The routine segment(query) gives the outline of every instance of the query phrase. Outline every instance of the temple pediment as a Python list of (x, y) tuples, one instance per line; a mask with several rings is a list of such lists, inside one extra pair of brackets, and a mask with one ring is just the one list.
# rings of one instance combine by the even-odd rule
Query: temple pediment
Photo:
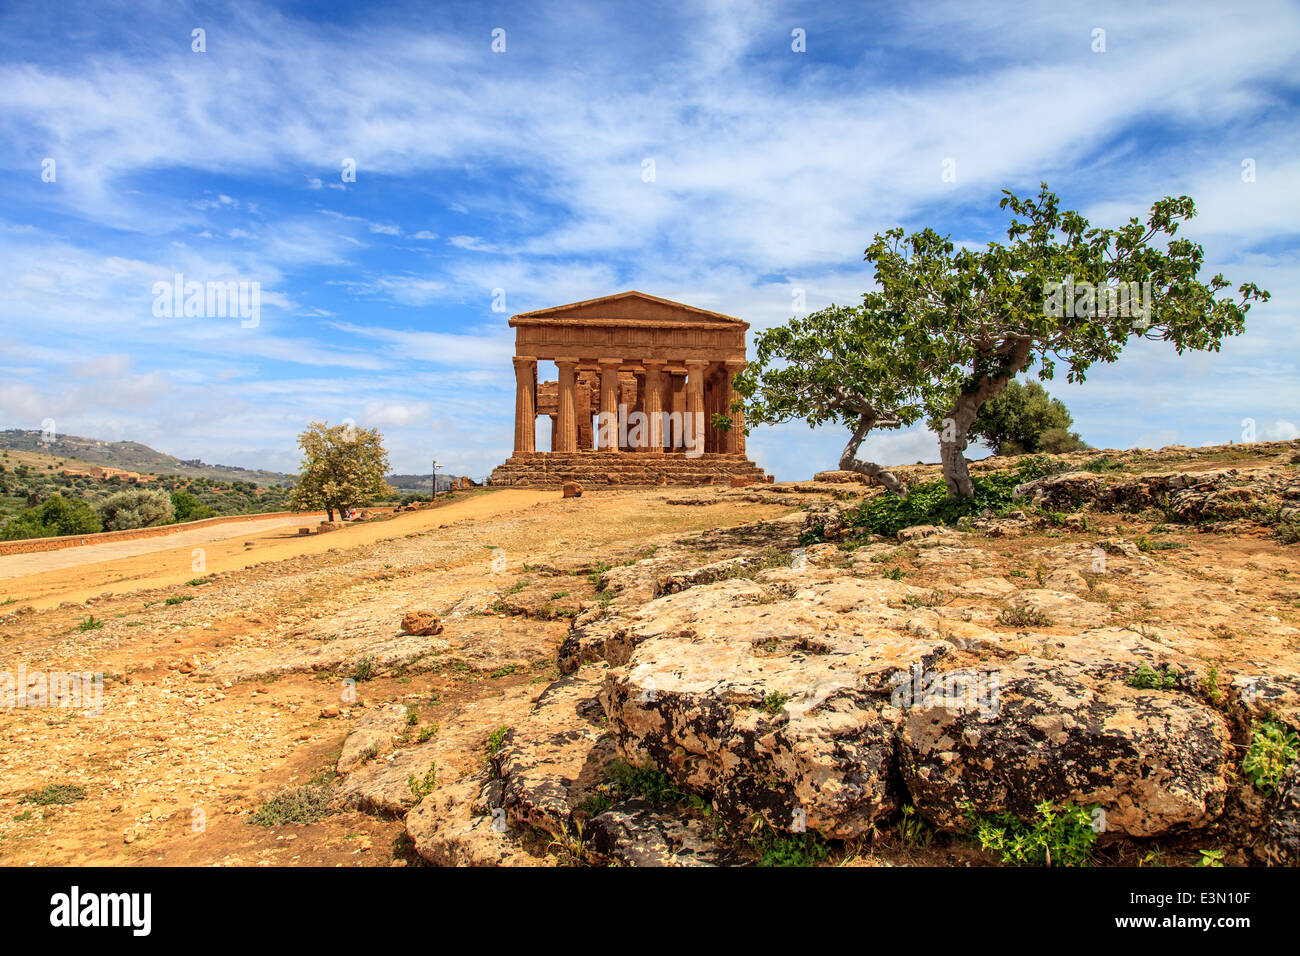
[(508, 321), (511, 327), (520, 325), (611, 324), (639, 326), (646, 325), (662, 325), (666, 327), (680, 327), (684, 325), (712, 326), (729, 325), (741, 330), (747, 329), (747, 324), (738, 318), (669, 300), (633, 290), (598, 298), (517, 314)]

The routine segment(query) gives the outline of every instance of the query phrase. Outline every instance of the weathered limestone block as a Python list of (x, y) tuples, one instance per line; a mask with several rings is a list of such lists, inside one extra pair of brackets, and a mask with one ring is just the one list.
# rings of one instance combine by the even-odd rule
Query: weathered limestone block
[(1104, 484), (1104, 479), (1099, 475), (1087, 472), (1067, 472), (1037, 479), (1018, 485), (1012, 492), (1013, 500), (1026, 500), (1036, 506), (1052, 510), (1071, 509), (1095, 500)]
[(434, 737), (423, 743), (400, 750), (353, 770), (339, 786), (338, 792), (345, 805), (366, 811), (395, 816), (404, 815), (418, 800), (410, 785), (413, 777), (421, 787), (431, 769), (435, 769), (435, 780), (439, 789), (451, 785), (464, 776), (482, 771), (486, 765), (485, 743), (489, 735), (500, 726), (513, 726), (532, 706), (532, 690), (521, 686), (502, 695), (466, 704), (443, 723)]
[(406, 726), (406, 708), (399, 704), (386, 704), (366, 712), (345, 740), (337, 765), (338, 773), (346, 773), (380, 754), (392, 750), (395, 738), (402, 734)]
[(1052, 625), (1064, 625), (1082, 628), (1104, 625), (1113, 616), (1110, 608), (1102, 604), (1086, 600), (1077, 594), (1040, 588), (1027, 588), (1008, 596), (1007, 604), (1012, 607), (1035, 611), (1048, 616)]
[(545, 866), (554, 864), (550, 857), (533, 855), (525, 851), (500, 814), (483, 804), (479, 797), (489, 782), (485, 770), (438, 788), (405, 816), (405, 829), (417, 851), (423, 857), (438, 866)]
[(626, 668), (610, 673), (603, 697), (612, 732), (630, 763), (653, 762), (689, 790), (708, 796), (720, 813), (738, 822), (758, 812), (774, 827), (787, 830), (805, 826), (828, 837), (851, 839), (864, 835), (876, 821), (897, 809), (899, 796), (893, 784), (893, 735), (902, 713), (889, 705), (892, 678), (917, 663), (923, 667), (946, 652), (945, 644), (877, 635), (871, 646), (837, 647), (829, 653), (765, 657), (746, 642), (690, 642), (655, 640), (638, 646)]
[(1185, 693), (1132, 688), (1120, 680), (1098, 677), (1071, 661), (1022, 658), (997, 668), (1000, 704), (995, 714), (922, 699), (909, 708), (900, 733), (902, 778), (918, 811), (938, 827), (964, 829), (967, 804), (978, 814), (1008, 811), (1028, 820), (1042, 800), (1101, 805), (1109, 830), (1145, 838), (1178, 827), (1201, 827), (1215, 820), (1224, 809), (1231, 739), (1224, 718)]
[(592, 862), (611, 861), (630, 866), (671, 867), (724, 865), (728, 862), (726, 855), (703, 833), (699, 820), (683, 819), (665, 812), (644, 800), (635, 799), (619, 803), (588, 821), (586, 830)]
[(502, 787), (502, 803), (512, 824), (535, 827), (558, 836), (572, 833), (573, 814), (583, 803), (588, 793), (603, 781), (605, 765), (614, 757), (613, 742), (602, 725), (603, 712), (597, 699), (606, 669), (603, 665), (585, 667), (551, 684), (538, 700), (533, 710), (517, 722), (506, 736), (494, 762)]
[(1271, 864), (1295, 866), (1300, 865), (1300, 762), (1292, 765), (1283, 776), (1267, 830), (1264, 848), (1265, 857)]
[(889, 703), (896, 679), (914, 666), (929, 667), (953, 649), (945, 641), (916, 639), (881, 627), (885, 619), (901, 626), (905, 614), (887, 603), (915, 590), (890, 580), (810, 579), (805, 587), (781, 603), (750, 603), (762, 586), (748, 580), (728, 580), (660, 598), (644, 608), (642, 619), (628, 628), (638, 640), (626, 665), (609, 672), (601, 699), (623, 756), (635, 765), (651, 761), (689, 790), (710, 797), (718, 811), (737, 820), (759, 812), (775, 827), (790, 830), (797, 817), (807, 828), (831, 837), (856, 838), (897, 807), (898, 795), (893, 785), (893, 732), (903, 713)]

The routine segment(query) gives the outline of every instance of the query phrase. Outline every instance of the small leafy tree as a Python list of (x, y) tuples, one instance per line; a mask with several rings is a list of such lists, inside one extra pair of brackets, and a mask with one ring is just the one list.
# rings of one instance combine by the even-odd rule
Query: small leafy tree
[(1074, 419), (1062, 401), (1050, 396), (1039, 382), (1032, 380), (1025, 382), (1014, 380), (1007, 384), (1005, 391), (982, 406), (970, 430), (971, 436), (984, 442), (995, 451), (1004, 455), (1032, 454), (1041, 452), (1056, 454), (1085, 449), (1086, 445), (1077, 434), (1069, 431)]
[(175, 521), (179, 523), (198, 520), (216, 516), (216, 510), (209, 506), (201, 503), (194, 495), (187, 491), (173, 490), (170, 495), (174, 511)]
[(325, 510), (330, 521), (334, 521), (334, 512), (371, 501), (389, 492), (384, 477), (391, 467), (378, 429), (365, 429), (350, 425), (331, 426), (323, 422), (312, 422), (307, 430), (299, 435), (299, 446), (304, 456), (300, 475), (291, 497), (294, 510)]
[(125, 530), (172, 523), (175, 516), (170, 496), (164, 491), (139, 488), (131, 488), (113, 494), (97, 505), (97, 509), (106, 530)]
[(834, 305), (761, 332), (755, 343), (755, 358), (735, 380), (735, 390), (742, 397), (748, 424), (776, 424), (802, 418), (812, 427), (834, 422), (850, 428), (851, 436), (840, 458), (839, 467), (877, 479), (891, 492), (906, 493), (906, 485), (880, 465), (857, 458), (861, 445), (873, 428), (895, 429), (913, 424), (925, 413), (917, 383), (927, 378), (940, 377), (945, 370), (935, 364), (933, 351), (899, 351), (895, 335), (877, 311)]
[[(1060, 210), (1058, 197), (1043, 183), (1037, 198), (1022, 199), (1006, 189), (999, 205), (1014, 214), (1007, 229), (1008, 245), (990, 242), (985, 249), (957, 249), (951, 239), (928, 229), (906, 236), (899, 227), (877, 236), (864, 257), (874, 263), (878, 290), (864, 294), (864, 309), (886, 321), (897, 337), (895, 353), (917, 351), (961, 372), (956, 385), (946, 376), (911, 381), (924, 396), (931, 426), (941, 433), (940, 450), (949, 497), (970, 497), (975, 493), (963, 453), (982, 405), (1001, 394), (1012, 378), (1036, 363), (1040, 380), (1052, 378), (1058, 362), (1066, 365), (1069, 381), (1082, 381), (1093, 363), (1117, 361), (1125, 344), (1139, 336), (1172, 344), (1180, 354), (1187, 349), (1217, 351), (1224, 337), (1241, 333), (1250, 303), (1270, 296), (1251, 282), (1240, 285), (1237, 301), (1217, 295), (1230, 284), (1220, 273), (1205, 282), (1198, 279), (1203, 260), (1202, 246), (1175, 236), (1181, 223), (1196, 215), (1191, 197), (1166, 197), (1154, 203), (1144, 225), (1136, 216), (1117, 229), (1095, 228), (1077, 212)], [(934, 367), (902, 365), (894, 374), (932, 376)]]
[(94, 511), (86, 502), (76, 498), (64, 498), (59, 495), (54, 495), (38, 506), (24, 510), (10, 519), (0, 532), (0, 539), (9, 540), (66, 535), (96, 533), (103, 529), (102, 523)]

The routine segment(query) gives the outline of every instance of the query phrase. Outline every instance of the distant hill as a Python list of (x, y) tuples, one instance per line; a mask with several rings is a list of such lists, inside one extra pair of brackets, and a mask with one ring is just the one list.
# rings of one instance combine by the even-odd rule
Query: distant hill
[(294, 482), (293, 476), (263, 469), (248, 469), (237, 466), (207, 464), (198, 459), (182, 460), (137, 442), (128, 441), (112, 442), (72, 435), (57, 435), (48, 443), (42, 439), (42, 433), (37, 430), (12, 429), (0, 431), (0, 449), (43, 454), (143, 474), (175, 475), (224, 481), (243, 481), (265, 486), (290, 487)]

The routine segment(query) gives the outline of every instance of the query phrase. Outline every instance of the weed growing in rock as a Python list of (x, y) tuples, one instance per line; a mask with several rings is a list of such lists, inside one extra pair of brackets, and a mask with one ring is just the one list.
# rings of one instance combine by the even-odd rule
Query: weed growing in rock
[(587, 575), (588, 581), (599, 591), (603, 590), (601, 583), (601, 578), (604, 573), (611, 570), (611, 566), (604, 562), (598, 562)]
[(825, 861), (829, 855), (829, 847), (817, 834), (810, 832), (794, 834), (779, 833), (760, 820), (756, 825), (756, 832), (751, 841), (751, 847), (759, 856), (759, 867), (809, 867)]
[(375, 661), (372, 657), (368, 656), (356, 662), (348, 675), (353, 680), (359, 682), (364, 682), (373, 679), (376, 673)]
[(1109, 456), (1103, 455), (1079, 465), (1078, 470), (1093, 473), (1102, 473), (1109, 471), (1121, 470), (1124, 466), (1120, 463), (1113, 461)]
[(1013, 607), (1002, 609), (997, 618), (997, 622), (1005, 626), (1018, 627), (1035, 627), (1050, 626), (1053, 622), (1049, 615), (1039, 609), (1028, 607)]
[(1150, 553), (1156, 551), (1178, 549), (1188, 547), (1185, 543), (1169, 540), (1150, 540), (1147, 535), (1141, 535), (1136, 543), (1138, 548), (1144, 553)]
[(1092, 808), (1070, 805), (1057, 806), (1047, 800), (1035, 806), (1036, 818), (1026, 823), (1008, 812), (978, 818), (969, 807), (967, 812), (972, 834), (983, 850), (997, 854), (1004, 863), (1016, 865), (1065, 866), (1088, 866), (1097, 835), (1093, 825)]
[(83, 632), (101, 628), (104, 626), (104, 621), (95, 619), (93, 615), (89, 615), (77, 625), (77, 630)]
[(606, 774), (622, 795), (640, 797), (652, 803), (659, 804), (682, 801), (688, 798), (688, 794), (675, 784), (665, 772), (651, 765), (636, 767), (621, 760), (614, 760), (606, 769)]
[(486, 753), (489, 760), (495, 759), (499, 752), (510, 729), (507, 725), (501, 725), (489, 735), (486, 746)]
[(314, 822), (334, 813), (333, 772), (325, 769), (307, 784), (296, 788), (284, 789), (264, 802), (250, 817), (249, 822), (258, 826), (270, 827), (288, 824), (302, 824)]
[(41, 789), (27, 792), (18, 800), (19, 804), (28, 803), (40, 806), (64, 805), (85, 799), (87, 794), (84, 788), (78, 785), (65, 784), (61, 785), (51, 784)]
[(433, 792), (436, 786), (437, 770), (437, 764), (432, 764), (422, 777), (412, 774), (408, 777), (408, 786), (417, 803)]
[(934, 832), (916, 812), (912, 805), (903, 805), (901, 813), (901, 817), (897, 827), (900, 840), (907, 846), (929, 847), (933, 839)]
[(1219, 678), (1219, 673), (1216, 666), (1210, 664), (1206, 674), (1199, 680), (1199, 688), (1205, 696), (1211, 703), (1216, 705), (1222, 700), (1224, 695), (1218, 684)]
[(1173, 688), (1177, 682), (1177, 674), (1167, 666), (1159, 669), (1154, 669), (1143, 663), (1136, 671), (1125, 678), (1125, 683), (1134, 688), (1167, 690)]
[(1243, 775), (1261, 792), (1267, 795), (1273, 795), (1285, 772), (1300, 754), (1300, 738), (1276, 720), (1265, 720), (1256, 725), (1242, 764)]

